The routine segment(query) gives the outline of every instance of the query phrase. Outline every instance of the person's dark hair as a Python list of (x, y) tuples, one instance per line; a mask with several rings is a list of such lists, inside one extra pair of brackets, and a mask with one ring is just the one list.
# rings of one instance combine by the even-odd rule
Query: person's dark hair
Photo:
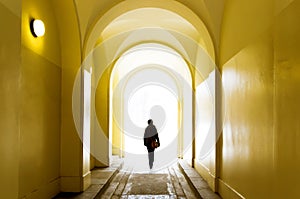
[(152, 121), (152, 119), (149, 119), (148, 122), (149, 125)]

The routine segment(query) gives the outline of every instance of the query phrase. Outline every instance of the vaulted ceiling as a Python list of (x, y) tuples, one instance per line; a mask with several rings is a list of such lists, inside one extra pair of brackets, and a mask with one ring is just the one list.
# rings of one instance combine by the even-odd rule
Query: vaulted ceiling
[[(83, 49), (85, 48), (87, 42), (90, 38), (93, 31), (98, 34), (92, 37), (105, 38), (124, 30), (128, 30), (145, 26), (154, 26), (175, 29), (192, 37), (196, 35), (194, 17), (196, 16), (203, 24), (207, 30), (213, 42), (216, 59), (219, 65), (226, 63), (229, 59), (259, 37), (274, 28), (274, 24), (277, 18), (287, 9), (297, 1), (293, 0), (267, 0), (263, 1), (259, 0), (246, 1), (226, 0), (179, 0), (175, 1), (171, 0), (138, 0), (128, 0), (124, 1), (120, 0), (91, 0), (87, 1), (83, 0), (74, 0), (74, 2), (68, 1), (69, 7), (61, 5), (66, 3), (57, 0), (53, 0), (55, 9), (61, 9), (60, 15), (72, 12), (75, 13), (78, 24), (80, 38)], [(156, 10), (154, 8), (162, 9), (166, 12), (156, 13), (155, 15), (151, 14), (151, 10)], [(101, 20), (102, 31), (94, 31), (97, 24)], [(186, 8), (186, 10), (178, 10), (179, 5)], [(187, 9), (195, 16), (185, 13)], [(189, 22), (193, 27), (183, 21)], [(61, 6), (61, 8), (56, 7)]]

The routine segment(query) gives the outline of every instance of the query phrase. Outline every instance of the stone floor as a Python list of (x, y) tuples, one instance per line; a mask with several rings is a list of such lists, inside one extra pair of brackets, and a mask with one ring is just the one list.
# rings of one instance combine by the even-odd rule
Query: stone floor
[(174, 198), (199, 198), (194, 192), (189, 185), (184, 176), (179, 169), (177, 165), (158, 171), (152, 172), (142, 172), (136, 173), (132, 172), (128, 169), (122, 170), (118, 173), (112, 181), (109, 186), (103, 194), (99, 195), (95, 198), (107, 199), (112, 198), (133, 199), (140, 198), (144, 199), (161, 198), (165, 199)]
[(206, 199), (220, 199), (220, 197), (211, 190), (199, 174), (185, 162), (179, 159), (178, 163), (164, 169), (140, 172), (133, 171), (132, 167), (128, 165), (123, 165), (121, 161), (115, 161), (109, 168), (99, 169), (94, 169), (92, 172), (92, 184), (85, 192), (78, 194), (62, 193), (55, 197), (55, 199), (64, 199), (68, 198), (77, 199), (90, 199), (94, 198), (101, 199), (147, 199), (193, 199), (201, 198)]
[(110, 182), (118, 172), (121, 168), (123, 165), (123, 160), (115, 158), (114, 158), (111, 163), (110, 167), (104, 168), (96, 168), (91, 171), (91, 186), (85, 191), (81, 193), (61, 193), (54, 197), (53, 199), (93, 199), (98, 195), (96, 194), (101, 194), (107, 187), (110, 183)]
[(196, 170), (189, 165), (183, 160), (179, 159), (178, 161), (178, 165), (181, 171), (182, 172), (192, 188), (193, 188), (194, 192), (201, 198), (206, 199), (221, 199), (221, 197), (212, 191), (205, 180), (200, 176)]

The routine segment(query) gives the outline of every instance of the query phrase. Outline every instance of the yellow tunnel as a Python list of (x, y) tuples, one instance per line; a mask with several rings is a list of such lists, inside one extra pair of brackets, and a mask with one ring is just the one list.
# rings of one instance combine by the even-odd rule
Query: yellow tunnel
[[(300, 120), (298, 112), (300, 108), (300, 60), (299, 55), (300, 49), (300, 2), (295, 0), (236, 1), (232, 0), (125, 0), (75, 0), (46, 0), (10, 1), (0, 0), (1, 29), (0, 34), (0, 59), (1, 65), (0, 94), (1, 98), (0, 109), (0, 138), (1, 170), (0, 190), (3, 198), (51, 198), (61, 192), (82, 192), (91, 186), (91, 169), (98, 167), (106, 167), (111, 164), (112, 156), (127, 158), (133, 153), (141, 155), (143, 146), (138, 146), (148, 118), (153, 117), (161, 134), (161, 142), (166, 144), (159, 149), (165, 160), (160, 163), (162, 167), (179, 158), (188, 162), (207, 182), (210, 188), (224, 199), (241, 198), (299, 198), (300, 158)], [(33, 32), (32, 22), (35, 18), (43, 20), (46, 34), (38, 38)]]

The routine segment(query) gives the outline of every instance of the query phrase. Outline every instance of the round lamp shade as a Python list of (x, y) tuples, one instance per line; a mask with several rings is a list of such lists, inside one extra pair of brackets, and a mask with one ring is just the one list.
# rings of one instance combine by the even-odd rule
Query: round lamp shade
[(45, 33), (45, 27), (43, 21), (37, 19), (33, 19), (30, 24), (30, 28), (32, 33), (34, 37), (40, 37), (44, 35)]

